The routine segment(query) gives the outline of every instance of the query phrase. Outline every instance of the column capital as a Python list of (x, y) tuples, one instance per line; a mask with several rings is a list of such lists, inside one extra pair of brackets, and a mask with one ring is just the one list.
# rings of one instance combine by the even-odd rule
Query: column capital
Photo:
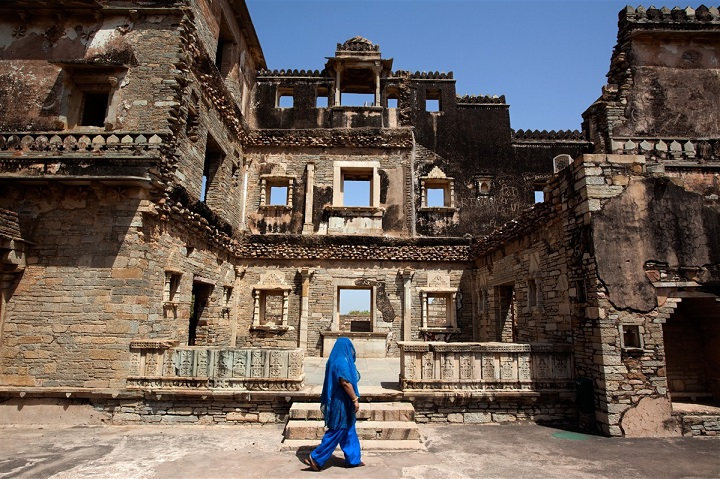
[(304, 267), (300, 267), (299, 269), (298, 267), (298, 272), (302, 277), (304, 279), (311, 277), (316, 272), (315, 268)]
[(398, 275), (402, 276), (404, 280), (409, 280), (413, 277), (415, 272), (413, 269), (409, 268), (398, 269)]

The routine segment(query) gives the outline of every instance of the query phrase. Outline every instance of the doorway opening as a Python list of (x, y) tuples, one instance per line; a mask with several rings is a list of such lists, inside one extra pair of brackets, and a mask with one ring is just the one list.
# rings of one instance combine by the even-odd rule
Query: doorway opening
[(666, 370), (669, 393), (673, 402), (689, 402), (720, 406), (720, 304), (714, 296), (705, 298), (683, 298), (678, 307), (663, 327), (663, 336), (666, 359)]
[(188, 345), (191, 346), (207, 343), (207, 308), (212, 290), (212, 285), (206, 283), (195, 281), (193, 283), (190, 309), (191, 313), (189, 321), (188, 338)]
[(372, 288), (366, 288), (358, 289), (356, 288), (338, 288), (338, 306), (340, 330), (352, 332), (371, 332), (373, 329), (372, 324)]

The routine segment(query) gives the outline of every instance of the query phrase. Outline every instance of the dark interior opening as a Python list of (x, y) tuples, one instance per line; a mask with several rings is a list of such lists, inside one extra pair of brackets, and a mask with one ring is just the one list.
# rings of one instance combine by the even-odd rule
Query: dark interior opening
[(81, 126), (91, 126), (104, 127), (107, 114), (109, 99), (109, 93), (104, 92), (102, 93), (85, 93), (83, 99), (83, 108), (81, 122)]
[(209, 199), (217, 194), (217, 183), (215, 178), (223, 159), (224, 153), (217, 142), (210, 136), (208, 136), (205, 154), (201, 190), (200, 200), (207, 203)]
[(198, 340), (198, 330), (200, 326), (204, 326), (206, 322), (204, 314), (207, 307), (212, 289), (210, 285), (199, 282), (194, 282), (193, 284), (191, 300), (191, 314), (189, 322), (188, 339), (188, 345), (193, 346), (197, 344)]
[(496, 287), (497, 309), (496, 340), (507, 342), (516, 340), (516, 320), (515, 291), (513, 285), (505, 285)]
[(663, 336), (665, 348), (668, 387), (672, 401), (690, 401), (716, 405), (720, 404), (720, 303), (713, 298), (683, 298), (674, 313), (663, 327)]

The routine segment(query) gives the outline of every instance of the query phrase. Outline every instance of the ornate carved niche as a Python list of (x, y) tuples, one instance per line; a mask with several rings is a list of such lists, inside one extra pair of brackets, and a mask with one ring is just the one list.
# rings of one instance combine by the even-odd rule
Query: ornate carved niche
[(260, 275), (260, 282), (253, 289), (253, 298), (254, 302), (253, 313), (253, 318), (251, 330), (282, 332), (295, 329), (288, 325), (288, 311), (289, 295), (291, 290), (291, 286), (287, 284), (283, 273), (275, 271), (271, 271)]
[(260, 208), (264, 210), (291, 210), (293, 207), (294, 181), (294, 177), (285, 175), (272, 174), (274, 175), (261, 175), (260, 196)]
[(425, 340), (449, 340), (451, 335), (460, 331), (457, 327), (456, 309), (455, 305), (459, 293), (458, 288), (451, 287), (449, 274), (440, 272), (428, 272), (427, 287), (420, 287), (422, 324), (420, 330)]
[(427, 176), (419, 177), (421, 189), (421, 211), (442, 211), (453, 212), (455, 209), (455, 198), (454, 179), (446, 176), (440, 168), (435, 166)]

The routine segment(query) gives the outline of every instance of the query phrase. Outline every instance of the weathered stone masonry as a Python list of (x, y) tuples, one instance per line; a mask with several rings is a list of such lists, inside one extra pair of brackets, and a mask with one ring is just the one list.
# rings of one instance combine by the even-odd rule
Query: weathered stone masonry
[[(718, 285), (720, 280), (717, 102), (720, 14), (716, 8), (628, 8), (620, 12), (618, 40), (602, 95), (583, 115), (582, 131), (512, 131), (505, 96), (456, 96), (453, 73), (397, 71), (375, 43), (358, 36), (339, 44), (322, 71), (268, 69), (245, 3), (240, 0), (180, 0), (166, 1), (64, 0), (56, 2), (9, 0), (0, 5), (0, 316), (0, 394), (10, 405), (90, 403), (114, 422), (208, 423), (284, 421), (292, 401), (309, 399), (302, 387), (302, 357), (326, 355), (338, 335), (352, 336), (361, 356), (398, 357), (402, 364), (400, 397), (415, 403), (419, 421), (482, 423), (527, 420), (571, 423), (610, 435), (716, 435), (720, 384)], [(369, 311), (353, 318), (340, 313), (340, 290), (361, 288), (371, 297)], [(348, 180), (366, 184), (366, 203), (354, 206), (344, 194)], [(372, 98), (365, 107), (344, 104), (352, 93)], [(532, 206), (533, 192), (543, 189), (546, 201)]]

